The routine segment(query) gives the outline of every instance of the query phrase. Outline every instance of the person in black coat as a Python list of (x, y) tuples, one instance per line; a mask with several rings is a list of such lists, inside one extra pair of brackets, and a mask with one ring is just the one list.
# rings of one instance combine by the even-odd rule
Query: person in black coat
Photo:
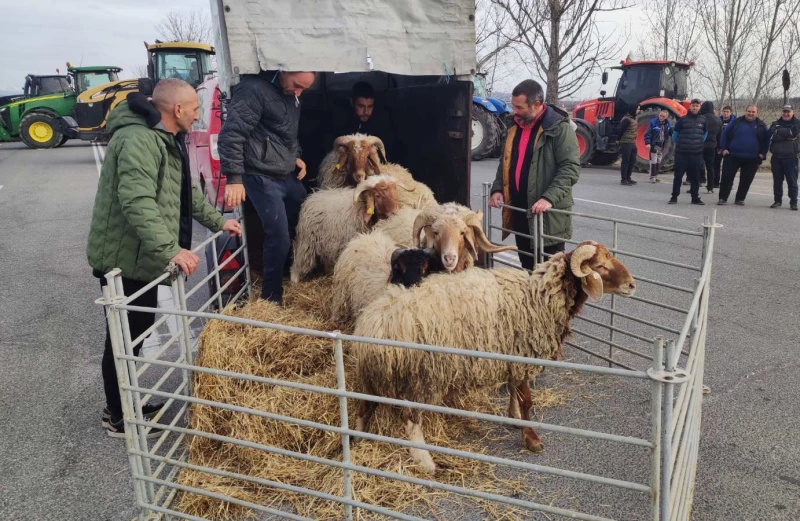
[(706, 101), (701, 106), (699, 113), (706, 118), (707, 126), (707, 136), (704, 143), (703, 156), (703, 170), (701, 174), (700, 183), (707, 183), (707, 192), (712, 194), (715, 182), (714, 164), (719, 141), (720, 134), (722, 129), (722, 121), (714, 113), (714, 107), (712, 101)]
[(703, 163), (704, 142), (708, 132), (706, 117), (699, 114), (701, 104), (700, 100), (695, 99), (691, 102), (689, 112), (676, 123), (673, 132), (673, 141), (675, 145), (675, 167), (672, 196), (667, 204), (676, 204), (684, 174), (688, 177), (691, 187), (690, 191), (692, 199), (691, 204), (703, 205), (704, 203), (699, 196), (699, 178)]
[(781, 118), (772, 123), (769, 129), (770, 141), (771, 163), (774, 185), (774, 202), (770, 208), (777, 208), (782, 205), (783, 189), (783, 181), (786, 180), (791, 210), (798, 211), (798, 155), (800, 151), (800, 121), (794, 115), (792, 105), (784, 105)]

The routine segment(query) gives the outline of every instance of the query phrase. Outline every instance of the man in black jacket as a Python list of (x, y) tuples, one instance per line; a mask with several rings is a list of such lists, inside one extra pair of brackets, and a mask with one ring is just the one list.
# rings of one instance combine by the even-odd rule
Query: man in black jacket
[(683, 176), (686, 174), (691, 185), (690, 191), (692, 199), (691, 204), (703, 205), (704, 203), (699, 197), (699, 178), (703, 160), (704, 143), (708, 132), (706, 117), (699, 114), (701, 104), (700, 100), (695, 99), (691, 101), (689, 113), (678, 120), (673, 131), (673, 141), (675, 145), (675, 167), (672, 196), (667, 204), (676, 204), (680, 191)]
[(791, 210), (798, 211), (798, 153), (800, 153), (800, 121), (794, 115), (792, 105), (784, 105), (781, 118), (772, 123), (769, 130), (770, 138), (771, 165), (774, 184), (774, 202), (769, 208), (777, 208), (782, 205), (783, 189), (783, 182), (784, 178), (787, 184)]
[(389, 155), (394, 152), (394, 142), (387, 115), (380, 107), (376, 107), (376, 96), (373, 87), (368, 82), (359, 81), (352, 87), (351, 97), (344, 113), (338, 117), (334, 116), (333, 128), (334, 134), (331, 138), (330, 143), (340, 136), (359, 133), (379, 137), (384, 144), (384, 148)]
[(306, 175), (305, 163), (300, 159), (301, 151), (297, 140), (300, 114), (299, 96), (314, 83), (314, 72), (263, 72), (257, 75), (245, 75), (234, 89), (225, 122), (219, 136), (218, 143), (222, 172), (226, 177), (225, 204), (235, 208), (249, 197), (262, 223), (264, 232), (262, 298), (281, 303), (283, 294), (282, 283), (296, 229), (300, 207), (307, 193), (300, 180)]
[[(706, 101), (701, 106), (699, 113), (706, 118), (707, 126), (707, 137), (704, 143), (703, 156), (704, 169), (700, 179), (700, 183), (707, 183), (707, 192), (712, 194), (715, 183), (715, 173), (714, 166), (720, 134), (722, 129), (722, 122), (720, 118), (714, 114), (714, 107), (712, 101)], [(719, 184), (718, 177), (715, 184)]]

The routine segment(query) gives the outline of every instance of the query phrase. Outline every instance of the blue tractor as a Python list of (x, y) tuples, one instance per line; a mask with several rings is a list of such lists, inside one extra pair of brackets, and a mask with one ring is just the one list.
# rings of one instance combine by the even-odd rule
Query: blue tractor
[(471, 149), (472, 160), (477, 161), (489, 157), (499, 157), (506, 135), (506, 119), (511, 113), (511, 108), (509, 104), (497, 98), (488, 97), (488, 92), (486, 87), (485, 74), (479, 72), (475, 77), (473, 84), (472, 130)]

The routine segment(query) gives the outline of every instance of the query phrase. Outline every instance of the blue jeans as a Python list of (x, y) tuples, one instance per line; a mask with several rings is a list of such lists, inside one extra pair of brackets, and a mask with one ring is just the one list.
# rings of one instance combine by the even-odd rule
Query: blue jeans
[(246, 194), (256, 211), (262, 224), (264, 233), (262, 291), (262, 298), (282, 304), (284, 272), (289, 268), (291, 247), (295, 235), (301, 205), (307, 194), (305, 188), (293, 173), (281, 179), (258, 175), (246, 175), (242, 176)]
[(790, 203), (797, 203), (798, 199), (798, 157), (784, 158), (778, 158), (772, 155), (771, 163), (774, 185), (774, 200), (779, 203), (782, 202), (783, 194), (783, 182), (785, 178), (788, 187), (788, 192)]
[(699, 181), (701, 170), (703, 166), (703, 152), (698, 152), (695, 153), (675, 152), (675, 165), (672, 196), (677, 197), (680, 195), (682, 180), (685, 173), (691, 186), (690, 189), (692, 200), (699, 198)]

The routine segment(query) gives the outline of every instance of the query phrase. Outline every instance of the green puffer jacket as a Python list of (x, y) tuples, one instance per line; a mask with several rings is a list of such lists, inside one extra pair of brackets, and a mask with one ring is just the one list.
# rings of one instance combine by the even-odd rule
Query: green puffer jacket
[[(555, 209), (571, 211), (573, 206), (572, 187), (578, 180), (581, 172), (578, 143), (567, 113), (555, 106), (549, 104), (542, 121), (541, 134), (536, 142), (530, 166), (527, 190), (528, 210), (541, 198), (548, 200)], [(491, 190), (492, 194), (499, 192), (503, 193), (506, 201), (510, 201), (509, 186), (510, 173), (509, 169), (512, 146), (517, 126), (515, 122), (508, 133), (504, 154), (498, 166), (496, 177)], [(572, 239), (572, 220), (570, 215), (547, 212), (543, 215), (544, 234), (566, 239)], [(504, 207), (503, 214), (503, 228), (512, 229), (512, 211)], [(529, 234), (533, 234), (535, 216), (528, 211)], [(544, 246), (550, 246), (562, 242), (556, 239), (543, 239)], [(503, 232), (503, 240), (509, 233)]]
[[(180, 212), (180, 192), (182, 173), (181, 158), (173, 135), (161, 129), (148, 127), (143, 117), (131, 111), (124, 100), (110, 114), (107, 126), (112, 136), (108, 146), (97, 189), (87, 248), (88, 262), (93, 269), (103, 273), (119, 267), (124, 277), (143, 282), (151, 281), (162, 275), (170, 260), (181, 250), (178, 243)], [(192, 216), (205, 227), (215, 232), (220, 230), (226, 220), (205, 198), (198, 188), (192, 185)]]

